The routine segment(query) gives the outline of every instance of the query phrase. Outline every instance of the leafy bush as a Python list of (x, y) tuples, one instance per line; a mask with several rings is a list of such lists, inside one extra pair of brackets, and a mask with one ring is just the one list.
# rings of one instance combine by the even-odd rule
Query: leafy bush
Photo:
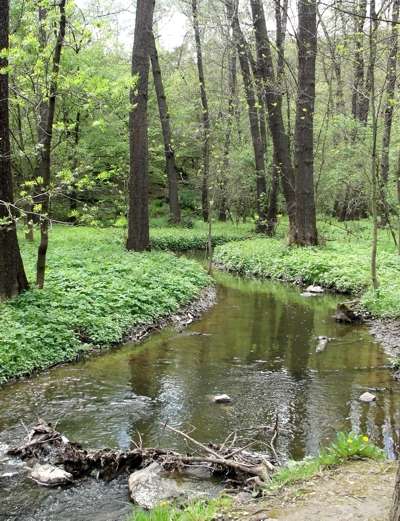
[(384, 452), (372, 443), (371, 443), (367, 435), (359, 435), (352, 433), (347, 434), (340, 431), (337, 435), (336, 440), (326, 449), (326, 453), (321, 455), (329, 457), (330, 455), (335, 462), (341, 462), (350, 459), (358, 458), (379, 460), (384, 459)]
[[(131, 328), (150, 324), (176, 311), (179, 307), (188, 303), (211, 281), (197, 263), (162, 252), (139, 254), (123, 251), (121, 238), (108, 230), (77, 228), (57, 228), (51, 233), (46, 284), (44, 291), (33, 289), (14, 300), (0, 305), (0, 383), (10, 378), (76, 358), (79, 352), (96, 347), (102, 347), (120, 343)], [(22, 241), (24, 259), (31, 281), (35, 264), (37, 245)]]

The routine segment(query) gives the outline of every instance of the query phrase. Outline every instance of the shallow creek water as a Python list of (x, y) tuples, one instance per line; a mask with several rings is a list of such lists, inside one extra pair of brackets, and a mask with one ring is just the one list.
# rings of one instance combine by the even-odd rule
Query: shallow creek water
[[(233, 430), (272, 423), (278, 413), (280, 429), (278, 450), (283, 459), (300, 458), (317, 452), (320, 446), (328, 443), (340, 429), (366, 433), (393, 458), (400, 427), (400, 384), (393, 381), (386, 356), (364, 327), (337, 325), (332, 318), (338, 298), (333, 296), (302, 297), (298, 289), (277, 283), (246, 280), (223, 273), (215, 273), (218, 284), (218, 303), (200, 319), (182, 332), (170, 328), (153, 335), (140, 346), (129, 345), (82, 362), (53, 369), (37, 377), (0, 388), (0, 521), (122, 521), (132, 509), (127, 500), (126, 478), (105, 484), (90, 480), (67, 490), (51, 490), (40, 488), (30, 482), (19, 463), (6, 458), (4, 454), (7, 445), (18, 443), (25, 435), (24, 424), (29, 426), (39, 417), (52, 421), (71, 439), (90, 447), (128, 447), (139, 430), (146, 445), (184, 448), (182, 441), (162, 428), (163, 421), (182, 429), (196, 427), (193, 436), (202, 441), (221, 441)], [(214, 405), (209, 398), (216, 393), (226, 393), (234, 399), (232, 405)], [(378, 400), (371, 405), (359, 403), (358, 397), (367, 389), (374, 389)], [(334, 338), (324, 353), (315, 353), (318, 335), (325, 335)]]

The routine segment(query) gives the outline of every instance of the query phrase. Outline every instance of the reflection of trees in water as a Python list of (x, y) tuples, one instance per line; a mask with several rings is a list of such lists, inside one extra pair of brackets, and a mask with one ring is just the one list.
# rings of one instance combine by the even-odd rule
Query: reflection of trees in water
[[(235, 428), (272, 422), (278, 412), (283, 430), (279, 440), (279, 450), (292, 457), (302, 457), (307, 453), (314, 452), (339, 430), (351, 428), (368, 433), (390, 449), (390, 437), (399, 424), (397, 404), (397, 395), (387, 395), (382, 405), (363, 408), (357, 403), (358, 388), (364, 388), (379, 380), (372, 370), (360, 371), (353, 368), (375, 367), (381, 363), (377, 349), (371, 342), (356, 349), (361, 330), (337, 326), (331, 319), (331, 308), (321, 300), (321, 306), (293, 302), (290, 295), (251, 291), (220, 287), (218, 305), (201, 320), (182, 333), (166, 332), (149, 341), (147, 346), (130, 357), (130, 378), (134, 393), (154, 398), (151, 417), (132, 424), (132, 433), (137, 430), (150, 431), (144, 440), (152, 444), (156, 440), (164, 445), (172, 445), (177, 441), (174, 436), (163, 431), (160, 422), (169, 421), (179, 427), (186, 428), (192, 425), (196, 427), (195, 436), (203, 441), (220, 440)], [(220, 407), (210, 403), (209, 395), (224, 391), (235, 399), (233, 407)], [(315, 354), (316, 335), (325, 334), (337, 338), (321, 356)], [(189, 336), (193, 331), (209, 334), (211, 336)]]

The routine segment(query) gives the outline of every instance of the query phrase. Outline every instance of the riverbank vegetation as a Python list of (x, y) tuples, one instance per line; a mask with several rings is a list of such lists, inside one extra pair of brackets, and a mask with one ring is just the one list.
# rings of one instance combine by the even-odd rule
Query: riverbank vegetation
[(306, 285), (315, 284), (337, 292), (345, 293), (359, 297), (365, 310), (377, 318), (400, 318), (400, 296), (400, 258), (388, 232), (381, 231), (378, 243), (377, 272), (380, 283), (378, 290), (371, 288), (370, 261), (370, 222), (364, 221), (345, 226), (337, 222), (323, 225), (324, 243), (319, 246), (303, 249), (289, 246), (285, 239), (273, 238), (257, 238), (237, 243), (231, 243), (217, 247), (215, 251), (215, 262), (227, 270), (249, 276), (287, 281)]
[[(33, 289), (14, 300), (0, 304), (0, 382), (63, 362), (76, 359), (79, 353), (120, 343), (130, 331), (156, 324), (160, 320), (169, 316), (198, 297), (200, 293), (211, 281), (197, 263), (161, 251), (141, 255), (124, 251), (121, 247), (122, 236), (115, 235), (113, 231), (73, 228), (56, 228), (51, 233), (52, 244), (49, 252), (47, 284), (44, 290)], [(23, 255), (29, 278), (34, 277), (36, 243), (24, 242)]]

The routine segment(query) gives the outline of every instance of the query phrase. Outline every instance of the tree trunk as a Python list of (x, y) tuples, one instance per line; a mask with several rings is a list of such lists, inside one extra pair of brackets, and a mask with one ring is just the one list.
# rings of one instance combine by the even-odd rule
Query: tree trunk
[(263, 79), (264, 97), (267, 105), (269, 126), (274, 147), (274, 152), (277, 162), (276, 166), (279, 170), (282, 182), (282, 188), (286, 203), (289, 220), (289, 240), (292, 241), (295, 234), (295, 228), (296, 210), (294, 174), (290, 153), (289, 138), (285, 130), (282, 113), (282, 90), (280, 85), (276, 81), (273, 64), (271, 48), (267, 30), (262, 0), (251, 0), (251, 7), (258, 55)]
[(355, 33), (354, 37), (355, 39), (354, 46), (355, 44), (354, 53), (354, 75), (352, 91), (352, 114), (355, 119), (360, 120), (361, 107), (364, 96), (364, 27), (367, 10), (367, 0), (358, 0), (356, 11), (354, 15), (354, 29)]
[[(372, 232), (371, 265), (371, 277), (374, 290), (379, 289), (379, 282), (377, 274), (377, 258), (378, 236), (378, 202), (379, 192), (377, 150), (378, 116), (376, 107), (375, 72), (375, 66), (377, 49), (375, 39), (376, 35), (374, 27), (374, 22), (371, 21), (369, 35), (369, 42), (370, 62), (369, 66), (370, 82), (370, 100), (372, 120), (372, 141), (371, 164), (372, 200), (371, 202), (373, 227)], [(375, 0), (371, 0), (371, 17), (375, 10)]]
[(359, 116), (360, 121), (365, 125), (367, 124), (368, 120), (371, 92), (374, 72), (377, 50), (377, 36), (379, 23), (376, 11), (375, 1), (371, 0), (370, 5), (370, 34), (372, 31), (372, 36), (370, 39), (369, 60), (365, 83), (364, 91), (360, 101)]
[(69, 203), (71, 215), (69, 217), (68, 221), (75, 224), (77, 220), (75, 213), (78, 207), (77, 202), (77, 191), (75, 179), (77, 173), (79, 162), (79, 153), (78, 149), (80, 140), (81, 114), (79, 110), (76, 113), (74, 129), (73, 131), (72, 166), (73, 177), (74, 179), (71, 184), (71, 189), (69, 195), (70, 198)]
[(228, 61), (228, 111), (225, 135), (224, 150), (223, 173), (220, 182), (220, 193), (219, 220), (223, 222), (227, 221), (227, 215), (228, 211), (227, 204), (227, 193), (226, 195), (227, 185), (226, 179), (230, 168), (230, 154), (232, 137), (233, 125), (237, 110), (236, 97), (237, 99), (237, 58), (235, 42), (232, 32), (232, 21), (233, 13), (237, 8), (238, 0), (232, 5), (229, 1), (226, 5), (226, 14), (230, 33), (229, 36)]
[[(13, 209), (8, 205), (14, 203), (11, 164), (10, 129), (9, 124), (9, 77), (7, 72), (8, 62), (7, 55), (3, 53), (0, 57), (0, 93), (0, 301), (16, 296), (28, 288), (28, 282), (25, 273), (19, 247)], [(9, 0), (0, 0), (0, 49), (9, 50)]]
[(210, 134), (211, 130), (208, 100), (205, 81), (200, 30), (199, 22), (198, 5), (197, 0), (192, 0), (192, 7), (193, 25), (195, 37), (198, 73), (202, 110), (203, 140), (202, 190), (202, 214), (204, 222), (208, 222), (209, 206), (209, 187), (210, 153)]
[(152, 29), (155, 0), (138, 0), (136, 14), (134, 41), (132, 56), (132, 76), (137, 78), (137, 86), (131, 89), (130, 97), (131, 109), (129, 116), (130, 146), (130, 169), (127, 249), (137, 251), (150, 250), (149, 216), (148, 207), (149, 190), (148, 169), (148, 116), (147, 112), (148, 98), (149, 65), (152, 45)]
[(166, 163), (166, 169), (168, 181), (168, 194), (170, 213), (170, 221), (175, 224), (179, 224), (181, 220), (181, 216), (178, 189), (178, 178), (175, 160), (175, 154), (172, 142), (172, 135), (170, 123), (170, 118), (167, 101), (164, 88), (154, 34), (152, 32), (151, 37), (151, 60), (154, 83), (158, 103), (159, 113), (162, 130)]
[(249, 53), (247, 47), (247, 43), (242, 32), (239, 22), (237, 11), (236, 9), (232, 17), (232, 29), (237, 48), (242, 75), (248, 110), (250, 129), (253, 147), (256, 172), (257, 204), (257, 210), (259, 217), (257, 225), (257, 231), (265, 231), (266, 214), (264, 209), (265, 201), (265, 171), (264, 144), (261, 132), (259, 110), (257, 106), (257, 101), (250, 64), (248, 57)]
[[(42, 99), (40, 106), (38, 137), (40, 146), (39, 159), (37, 174), (42, 180), (42, 194), (40, 195), (41, 207), (40, 236), (40, 243), (38, 249), (36, 283), (41, 290), (43, 288), (45, 279), (46, 260), (48, 245), (48, 231), (49, 223), (51, 168), (51, 148), (56, 102), (58, 77), (62, 50), (64, 43), (66, 27), (66, 17), (65, 10), (66, 0), (61, 0), (58, 6), (60, 10), (59, 26), (56, 43), (54, 51), (53, 60), (49, 82), (48, 98)], [(41, 46), (44, 47), (46, 40), (44, 25), (47, 17), (47, 11), (44, 7), (39, 7), (39, 26), (41, 42)]]
[(316, 0), (298, 0), (298, 16), (299, 24), (297, 37), (298, 45), (298, 94), (296, 116), (295, 143), (296, 179), (296, 228), (295, 243), (299, 245), (316, 245), (318, 241), (314, 189), (314, 161), (313, 130), (315, 95), (315, 71), (317, 47), (316, 8)]
[(386, 197), (385, 190), (389, 177), (389, 155), (391, 136), (393, 116), (394, 107), (393, 102), (395, 97), (395, 93), (397, 70), (398, 38), (398, 28), (400, 0), (394, 0), (392, 11), (392, 25), (390, 41), (390, 46), (388, 59), (386, 76), (387, 80), (386, 87), (386, 100), (384, 110), (384, 124), (382, 146), (381, 169), (381, 186), (383, 211), (381, 213), (385, 222), (386, 206)]

